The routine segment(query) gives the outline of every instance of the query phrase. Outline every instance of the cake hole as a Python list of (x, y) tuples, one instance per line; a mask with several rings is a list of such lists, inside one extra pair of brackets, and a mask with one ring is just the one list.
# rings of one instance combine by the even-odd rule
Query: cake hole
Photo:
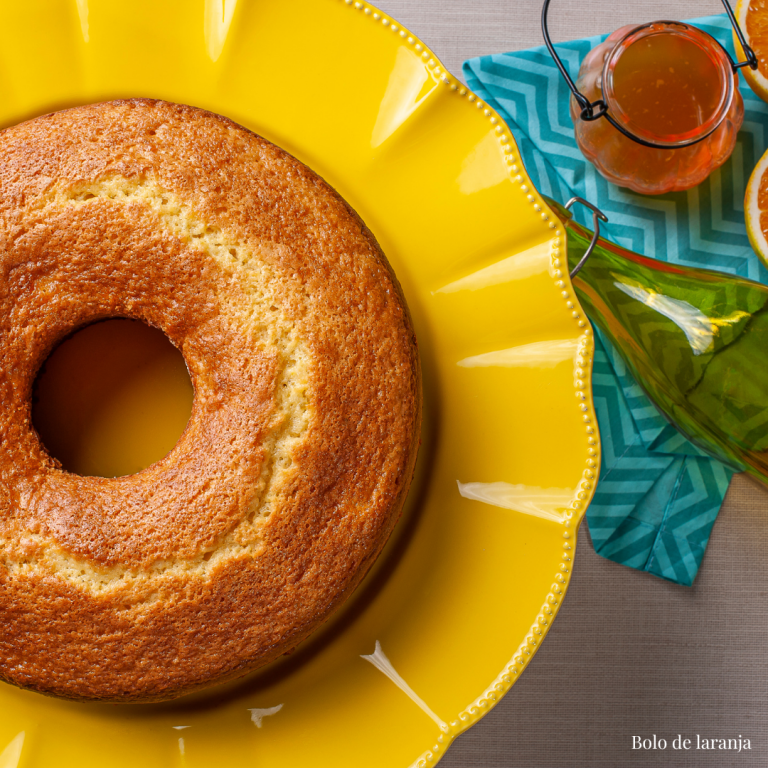
[(162, 332), (136, 320), (117, 318), (98, 322), (82, 328), (63, 341), (49, 356), (35, 380), (32, 408), (33, 424), (47, 450), (69, 472), (87, 476), (114, 477), (134, 474), (163, 458), (177, 443), (189, 420), (194, 396), (193, 387), (182, 355)]

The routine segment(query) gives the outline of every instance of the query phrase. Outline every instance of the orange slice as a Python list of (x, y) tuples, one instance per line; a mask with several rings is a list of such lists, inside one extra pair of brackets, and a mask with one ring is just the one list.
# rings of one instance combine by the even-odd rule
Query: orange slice
[(751, 175), (747, 186), (745, 198), (745, 219), (747, 231), (751, 245), (763, 262), (768, 266), (768, 152), (766, 152), (756, 166)]
[[(753, 70), (748, 67), (743, 67), (741, 71), (753, 91), (763, 100), (768, 102), (768, 0), (739, 0), (736, 9), (735, 15), (748, 43), (752, 48), (758, 59), (758, 70)], [(739, 60), (743, 61), (745, 56), (734, 31), (734, 43)]]

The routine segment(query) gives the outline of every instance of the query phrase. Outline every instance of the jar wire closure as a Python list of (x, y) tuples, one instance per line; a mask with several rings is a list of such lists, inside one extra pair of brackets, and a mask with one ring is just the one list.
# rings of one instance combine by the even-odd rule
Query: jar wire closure
[[(669, 145), (659, 143), (635, 135), (611, 116), (609, 102), (604, 98), (591, 102), (579, 91), (554, 48), (548, 29), (548, 12), (551, 0), (544, 0), (542, 11), (542, 33), (548, 50), (581, 110), (580, 118), (588, 122), (604, 118), (621, 133), (638, 144), (655, 149), (669, 149)], [(722, 49), (735, 74), (741, 67), (748, 66), (754, 71), (758, 66), (758, 61), (754, 52), (748, 44), (727, 0), (721, 0), (745, 55), (745, 61), (736, 62), (719, 42), (715, 41)], [(688, 141), (674, 144), (676, 148), (691, 146), (705, 139), (717, 129), (719, 123), (712, 126), (709, 131)]]

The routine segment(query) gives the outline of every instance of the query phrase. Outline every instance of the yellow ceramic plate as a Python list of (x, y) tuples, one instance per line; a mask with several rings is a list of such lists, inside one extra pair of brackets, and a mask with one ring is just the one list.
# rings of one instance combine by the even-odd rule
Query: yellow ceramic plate
[(589, 381), (593, 340), (568, 283), (562, 230), (527, 178), (506, 125), (442, 67), (432, 52), (390, 18), (364, 3), (347, 0), (56, 0), (0, 2), (0, 121), (5, 124), (66, 106), (120, 97), (147, 96), (194, 104), (228, 116), (284, 147), (326, 178), (354, 206), (376, 235), (401, 281), (416, 323), (424, 371), (426, 418), (418, 474), (406, 513), (375, 569), (341, 613), (298, 651), (236, 686), (172, 704), (121, 706), (67, 703), (0, 685), (0, 768), (224, 766), (405, 768), (436, 763), (454, 738), (489, 710), (520, 675), (554, 619), (570, 577), (576, 530), (597, 474), (598, 452)]

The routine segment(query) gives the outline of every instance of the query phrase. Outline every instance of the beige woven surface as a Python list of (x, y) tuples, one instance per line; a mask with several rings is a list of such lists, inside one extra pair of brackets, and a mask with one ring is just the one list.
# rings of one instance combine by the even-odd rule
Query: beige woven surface
[[(749, 767), (768, 765), (768, 588), (765, 577), (768, 548), (768, 492), (742, 476), (735, 477), (717, 521), (694, 588), (676, 586), (600, 558), (593, 551), (585, 525), (582, 529), (572, 582), (560, 615), (528, 670), (495, 709), (451, 747), (440, 768), (579, 768), (637, 766)], [(452, 72), (460, 76), (462, 60), (474, 56), (541, 45), (539, 0), (381, 0), (378, 5), (427, 42)], [(553, 0), (551, 14), (553, 39), (564, 40), (610, 31), (623, 24), (667, 18), (684, 19), (722, 11), (718, 1), (664, 3), (639, 0), (631, 8), (611, 0)], [(673, 750), (671, 741), (678, 733), (696, 743), (696, 738), (750, 738), (752, 751)], [(654, 734), (669, 741), (666, 751), (632, 751), (632, 735), (650, 737)]]

